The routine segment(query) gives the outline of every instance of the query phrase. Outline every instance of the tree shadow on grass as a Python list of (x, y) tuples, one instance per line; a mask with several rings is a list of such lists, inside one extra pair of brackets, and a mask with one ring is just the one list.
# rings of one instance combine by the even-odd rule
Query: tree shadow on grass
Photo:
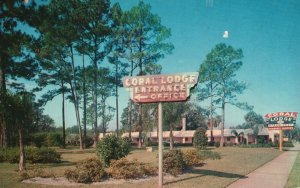
[(43, 168), (60, 167), (64, 167), (75, 166), (76, 164), (76, 162), (62, 161), (61, 162), (55, 163), (38, 164), (30, 164), (26, 167), (29, 169), (33, 169), (37, 167)]
[(240, 179), (243, 178), (247, 178), (247, 176), (242, 175), (238, 174), (223, 172), (211, 170), (199, 169), (190, 169), (186, 172), (193, 174), (198, 174), (191, 177), (182, 178), (178, 180), (167, 182), (164, 184), (166, 185), (175, 183), (188, 180), (195, 179), (204, 176), (211, 176), (227, 178), (236, 178)]
[(68, 166), (74, 166), (78, 163), (74, 162), (66, 161), (62, 161), (57, 163), (52, 163), (48, 164), (49, 167), (53, 167)]
[(193, 169), (189, 171), (191, 172), (190, 173), (202, 175), (211, 176), (221, 177), (228, 178), (246, 178), (246, 176), (238, 174), (223, 172), (211, 170), (199, 169)]

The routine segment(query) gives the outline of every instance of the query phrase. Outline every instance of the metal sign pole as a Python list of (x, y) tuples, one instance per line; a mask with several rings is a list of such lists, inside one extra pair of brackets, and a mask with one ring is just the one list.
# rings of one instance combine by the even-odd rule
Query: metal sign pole
[(163, 144), (162, 140), (163, 138), (162, 121), (162, 104), (163, 103), (159, 102), (158, 107), (158, 126), (159, 136), (158, 134), (159, 138), (159, 145), (158, 149), (159, 155), (159, 176), (158, 187), (161, 188), (163, 187), (163, 149), (162, 151)]

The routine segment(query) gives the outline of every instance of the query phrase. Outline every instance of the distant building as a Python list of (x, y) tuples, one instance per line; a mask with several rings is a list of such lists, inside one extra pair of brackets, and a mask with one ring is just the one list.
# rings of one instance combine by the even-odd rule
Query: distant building
[[(279, 130), (270, 130), (262, 125), (260, 125), (258, 131), (257, 138), (254, 134), (253, 129), (224, 129), (224, 144), (230, 144), (234, 145), (239, 144), (252, 144), (257, 142), (256, 139), (260, 139), (265, 140), (265, 142), (271, 141), (278, 140)], [(186, 122), (183, 118), (182, 125), (182, 129), (179, 131), (172, 131), (174, 143), (189, 144), (193, 143), (193, 139), (195, 130), (186, 130)], [(146, 132), (146, 138), (153, 142), (158, 142), (158, 135), (157, 131)], [(221, 129), (215, 128), (213, 131), (214, 142), (220, 142), (221, 138)], [(139, 140), (139, 132), (131, 132), (131, 138), (133, 143), (138, 144)], [(163, 131), (163, 142), (170, 142), (170, 131)], [(206, 133), (209, 142), (211, 141), (210, 130), (207, 130)], [(129, 133), (123, 133), (121, 137), (129, 137)], [(103, 139), (103, 133), (99, 133), (99, 139)], [(107, 135), (114, 134), (110, 132), (105, 134)], [(234, 134), (233, 130), (236, 130), (237, 135)]]
[[(227, 144), (234, 144), (232, 145), (244, 143), (245, 144), (252, 144), (256, 143), (255, 136), (252, 129), (224, 129), (224, 143)], [(172, 131), (174, 140), (175, 143), (188, 144), (189, 144), (193, 143), (193, 139), (195, 131), (196, 130), (185, 130), (183, 129), (179, 131)], [(261, 138), (267, 142), (270, 140), (273, 142), (278, 139), (279, 131), (275, 130), (268, 130), (268, 128), (263, 127), (259, 127), (259, 131), (257, 137), (257, 138)], [(157, 138), (158, 133), (155, 131), (153, 132), (148, 132), (146, 135), (147, 138), (153, 142), (158, 142), (158, 136)], [(214, 129), (213, 132), (214, 142), (220, 142), (221, 138), (221, 130), (219, 129)], [(163, 141), (168, 142), (170, 141), (170, 131), (163, 131)], [(138, 132), (132, 132), (131, 135), (132, 141), (137, 144), (139, 140)], [(207, 130), (206, 133), (209, 142), (211, 141), (210, 134), (210, 130)], [(124, 137), (129, 137), (129, 133), (125, 133), (121, 136)], [(231, 131), (235, 130), (238, 134), (237, 136)]]

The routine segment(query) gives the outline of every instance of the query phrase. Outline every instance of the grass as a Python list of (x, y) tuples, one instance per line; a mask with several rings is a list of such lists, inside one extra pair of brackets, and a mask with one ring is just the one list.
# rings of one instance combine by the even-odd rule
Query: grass
[[(176, 178), (171, 178), (167, 176), (164, 177), (164, 187), (210, 187), (225, 187), (237, 179), (242, 178), (249, 173), (279, 155), (280, 151), (270, 148), (249, 148), (227, 147), (214, 149), (212, 151), (220, 153), (222, 159), (218, 160), (206, 160), (204, 166), (191, 169), (183, 175)], [(63, 162), (58, 164), (34, 165), (28, 165), (29, 170), (38, 167), (45, 168), (45, 170), (55, 174), (55, 177), (62, 176), (66, 168), (72, 168), (77, 161), (87, 158), (95, 156), (94, 150), (93, 149), (83, 152), (77, 149), (60, 149), (58, 150), (62, 155)], [(23, 188), (34, 187), (54, 187), (52, 186), (28, 184), (21, 183), (18, 179), (17, 164), (0, 163), (0, 188), (13, 187), (19, 187)], [(132, 151), (127, 157), (129, 159), (137, 159), (141, 162), (146, 162), (157, 166), (158, 156), (157, 149), (152, 152), (146, 152), (145, 150), (137, 149)], [(147, 187), (156, 187), (157, 183), (157, 178), (148, 179), (136, 182), (132, 181), (126, 181), (121, 184), (121, 186), (126, 188)], [(120, 187), (120, 184), (101, 184), (101, 187), (108, 188), (116, 188)], [(80, 187), (99, 187), (99, 185), (83, 185)], [(54, 186), (58, 188), (65, 186)]]
[(293, 166), (293, 167), (290, 174), (286, 185), (285, 188), (293, 188), (300, 187), (300, 175), (299, 177), (300, 171), (300, 152), (298, 152), (298, 154)]
[(280, 152), (271, 148), (249, 148), (227, 147), (212, 150), (221, 154), (221, 160), (208, 160), (204, 166), (192, 169), (189, 173), (187, 173), (183, 179), (176, 182), (166, 182), (169, 184), (166, 187), (205, 187), (226, 187), (233, 182), (240, 178), (244, 178), (248, 174), (262, 165), (278, 156)]

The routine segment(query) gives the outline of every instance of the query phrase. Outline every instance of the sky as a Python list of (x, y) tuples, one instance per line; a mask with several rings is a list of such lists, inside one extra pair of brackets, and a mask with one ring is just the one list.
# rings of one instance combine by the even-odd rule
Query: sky
[[(300, 112), (300, 55), (299, 51), (300, 47), (300, 0), (294, 0), (188, 0), (184, 1), (180, 0), (147, 0), (143, 1), (150, 4), (152, 8), (152, 13), (159, 15), (161, 19), (162, 24), (171, 29), (172, 36), (168, 39), (173, 44), (175, 48), (172, 53), (158, 62), (163, 67), (162, 74), (169, 74), (198, 71), (200, 65), (204, 60), (206, 55), (213, 49), (216, 44), (223, 43), (243, 50), (244, 58), (242, 59), (243, 65), (237, 73), (236, 79), (247, 83), (248, 87), (242, 95), (238, 96), (239, 102), (247, 102), (254, 107), (255, 112), (262, 115), (273, 112), (287, 111), (294, 112)], [(238, 125), (244, 123), (244, 116), (247, 112), (239, 109), (233, 106), (227, 105), (225, 113), (225, 123), (226, 127)], [(55, 121), (57, 125), (61, 125), (61, 99), (57, 98), (45, 106), (45, 113), (50, 115)], [(76, 125), (74, 107), (68, 103), (66, 121), (69, 126)], [(138, 4), (138, 0), (115, 0), (111, 3), (119, 2), (123, 10), (127, 10)], [(129, 93), (121, 88), (120, 97), (120, 115), (128, 100)], [(109, 128), (114, 131), (116, 122), (113, 120)], [(223, 37), (224, 31), (228, 31), (228, 38)], [(207, 104), (199, 102), (200, 106), (207, 108)], [(110, 98), (111, 105), (114, 105), (114, 98)]]

